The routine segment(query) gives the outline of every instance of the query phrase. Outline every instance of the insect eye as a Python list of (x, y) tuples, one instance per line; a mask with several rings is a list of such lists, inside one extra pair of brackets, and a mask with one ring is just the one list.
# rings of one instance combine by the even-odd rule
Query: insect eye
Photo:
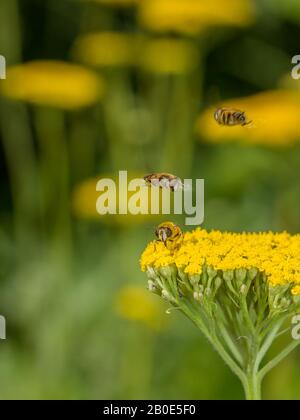
[(246, 120), (246, 118), (244, 114), (241, 114), (239, 118), (241, 122), (245, 122)]
[(165, 228), (165, 232), (167, 236), (168, 237), (172, 236), (172, 232), (170, 228), (166, 227), (168, 228)]

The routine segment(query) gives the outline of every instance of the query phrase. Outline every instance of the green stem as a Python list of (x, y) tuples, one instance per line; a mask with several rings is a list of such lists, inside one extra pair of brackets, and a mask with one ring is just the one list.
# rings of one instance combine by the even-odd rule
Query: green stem
[(239, 349), (224, 325), (221, 323), (219, 323), (219, 329), (222, 336), (229, 349), (233, 355), (240, 366), (243, 366), (244, 362), (242, 354), (241, 354)]
[(244, 383), (244, 387), (245, 391), (246, 399), (251, 401), (252, 400), (261, 400), (261, 379), (258, 374), (255, 371), (248, 374)]
[(276, 338), (277, 335), (279, 330), (280, 330), (282, 323), (283, 322), (279, 322), (273, 329), (269, 334), (263, 344), (260, 350), (256, 359), (255, 367), (258, 372), (259, 367), (271, 346)]
[(41, 149), (40, 170), (41, 186), (40, 197), (43, 209), (44, 225), (44, 230), (52, 251), (57, 255), (64, 256), (65, 261), (69, 260), (72, 248), (72, 236), (69, 203), (70, 178), (69, 169), (69, 154), (65, 130), (65, 122), (63, 112), (55, 108), (35, 107), (35, 124)]
[(212, 331), (208, 331), (208, 330), (204, 324), (199, 318), (199, 316), (193, 314), (193, 312), (186, 306), (181, 305), (180, 308), (185, 315), (193, 321), (195, 325), (199, 328), (209, 341), (224, 361), (236, 376), (240, 379), (242, 383), (245, 383), (245, 375), (242, 370), (228, 353), (222, 344), (219, 340), (216, 334), (213, 334)]
[(261, 380), (265, 377), (267, 373), (268, 373), (282, 361), (294, 350), (300, 345), (300, 340), (296, 340), (289, 344), (280, 354), (279, 354), (267, 364), (262, 369), (259, 374)]
[[(191, 85), (189, 76), (175, 77), (169, 79), (170, 86), (170, 90), (168, 98), (168, 113), (166, 118), (167, 124), (163, 134), (163, 144), (161, 154), (161, 160), (160, 164), (162, 169), (175, 174), (180, 170), (180, 175), (184, 178), (190, 174), (193, 157), (193, 133), (191, 129), (193, 125), (191, 121), (195, 117), (196, 113), (193, 102), (189, 99), (191, 96)], [(178, 165), (178, 156), (180, 156), (180, 165)]]
[[(17, 103), (1, 97), (0, 106), (1, 134), (5, 156), (7, 163), (10, 181), (10, 185), (14, 208), (14, 227), (19, 256), (24, 256), (31, 247), (31, 242), (35, 232), (32, 225), (37, 223), (38, 216), (37, 209), (35, 205), (36, 201), (36, 187), (35, 183), (36, 175), (36, 161), (31, 130), (30, 130), (27, 111), (23, 104)], [(0, 37), (0, 52), (6, 57), (8, 67), (22, 61), (19, 3), (17, 0), (1, 0), (0, 26), (1, 30)]]
[(251, 331), (252, 336), (256, 337), (256, 331), (253, 323), (250, 316), (248, 308), (247, 301), (245, 296), (243, 296), (241, 300), (241, 307), (245, 322), (249, 330), (250, 333)]

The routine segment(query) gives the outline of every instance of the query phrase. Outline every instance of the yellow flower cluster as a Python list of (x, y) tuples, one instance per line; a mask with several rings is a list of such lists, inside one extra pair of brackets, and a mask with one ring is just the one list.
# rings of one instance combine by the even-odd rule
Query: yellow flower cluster
[(91, 71), (81, 66), (60, 61), (42, 60), (38, 60), (13, 66), (8, 69), (8, 76), (1, 87), (1, 93), (5, 96), (13, 100), (25, 101), (35, 105), (48, 106), (68, 110), (73, 110), (95, 104), (104, 94), (104, 83), (98, 75)]
[(143, 69), (158, 74), (184, 74), (193, 71), (197, 65), (198, 53), (197, 49), (193, 43), (186, 40), (164, 37), (153, 39), (143, 44), (143, 49), (140, 55), (140, 64)]
[(139, 34), (133, 34), (118, 32), (97, 32), (88, 34), (82, 35), (75, 41), (73, 48), (73, 55), (75, 59), (87, 65), (99, 68), (115, 67), (119, 68), (124, 67), (137, 67), (149, 72), (156, 74), (185, 74), (191, 72), (196, 68), (198, 60), (198, 51), (194, 43), (190, 40), (186, 40), (165, 36), (148, 39)]
[(196, 34), (213, 26), (247, 26), (253, 22), (255, 15), (253, 4), (251, 0), (215, 0), (210, 2), (206, 0), (145, 0), (140, 3), (139, 19), (142, 25), (152, 30), (160, 32), (169, 31), (176, 31), (181, 33)]
[(107, 67), (116, 66), (118, 67), (135, 65), (139, 39), (136, 35), (117, 32), (97, 32), (80, 36), (75, 42), (73, 49), (73, 53), (74, 57), (85, 64), (97, 67)]
[(264, 273), (272, 286), (293, 284), (292, 294), (300, 295), (300, 235), (291, 235), (287, 233), (223, 233), (219, 231), (208, 231), (199, 228), (194, 231), (186, 233), (181, 247), (172, 253), (160, 242), (154, 241), (148, 245), (141, 258), (141, 269), (146, 272), (147, 267), (158, 268), (174, 264), (188, 274), (193, 275), (201, 274), (204, 264), (216, 270), (226, 271), (244, 268), (248, 269), (255, 268)]
[(86, 0), (84, 1), (88, 1), (101, 4), (108, 6), (115, 7), (130, 7), (135, 5), (139, 3), (140, 0)]

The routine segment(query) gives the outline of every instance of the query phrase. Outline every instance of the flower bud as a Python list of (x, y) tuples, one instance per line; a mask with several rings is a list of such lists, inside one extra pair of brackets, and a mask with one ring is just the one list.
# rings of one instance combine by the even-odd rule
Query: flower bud
[(247, 271), (247, 276), (250, 281), (252, 281), (256, 278), (258, 274), (258, 270), (256, 268), (252, 268)]
[(236, 279), (238, 282), (238, 284), (241, 284), (245, 282), (247, 274), (247, 270), (243, 268), (239, 268), (241, 269), (236, 269), (235, 271), (235, 275)]
[(226, 270), (228, 271), (224, 271), (223, 276), (223, 277), (226, 282), (231, 282), (233, 280), (234, 276), (234, 271), (232, 270)]
[(217, 277), (214, 282), (215, 292), (217, 292), (217, 291), (221, 286), (223, 282), (221, 278), (219, 277)]
[(193, 296), (195, 300), (201, 302), (203, 298), (203, 293), (199, 292), (194, 292)]
[(189, 276), (190, 282), (193, 286), (195, 286), (199, 285), (201, 277), (200, 275), (191, 275)]
[(151, 280), (148, 280), (148, 290), (151, 292), (155, 292), (157, 291), (157, 287), (155, 283)]
[(178, 276), (181, 281), (186, 282), (188, 281), (188, 274), (184, 272), (184, 270), (180, 268), (178, 270)]
[(177, 302), (175, 298), (165, 289), (163, 289), (161, 293), (162, 298), (167, 301), (173, 304), (177, 304)]
[(159, 270), (160, 274), (165, 278), (169, 279), (175, 277), (177, 277), (177, 269), (175, 265), (176, 264), (171, 264), (173, 265), (165, 266), (161, 267)]
[(168, 301), (171, 301), (172, 299), (172, 298), (168, 291), (164, 289), (163, 289), (161, 293), (162, 298)]
[(211, 267), (209, 265), (207, 268), (207, 273), (210, 279), (214, 279), (217, 275), (217, 271)]
[(149, 266), (148, 265), (146, 273), (149, 279), (155, 279), (156, 275), (157, 276), (156, 272), (153, 267)]
[(248, 291), (248, 286), (247, 288), (246, 284), (243, 284), (240, 289), (240, 293), (243, 295), (247, 295)]

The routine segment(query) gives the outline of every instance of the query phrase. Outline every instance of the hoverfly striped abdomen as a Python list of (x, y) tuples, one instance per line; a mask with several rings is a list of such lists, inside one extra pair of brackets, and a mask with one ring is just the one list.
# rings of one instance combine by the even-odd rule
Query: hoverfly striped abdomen
[(236, 109), (226, 108), (220, 108), (215, 111), (214, 116), (215, 119), (218, 124), (225, 126), (236, 126), (238, 125), (243, 126), (247, 125), (251, 123), (251, 121), (248, 121), (245, 112)]

